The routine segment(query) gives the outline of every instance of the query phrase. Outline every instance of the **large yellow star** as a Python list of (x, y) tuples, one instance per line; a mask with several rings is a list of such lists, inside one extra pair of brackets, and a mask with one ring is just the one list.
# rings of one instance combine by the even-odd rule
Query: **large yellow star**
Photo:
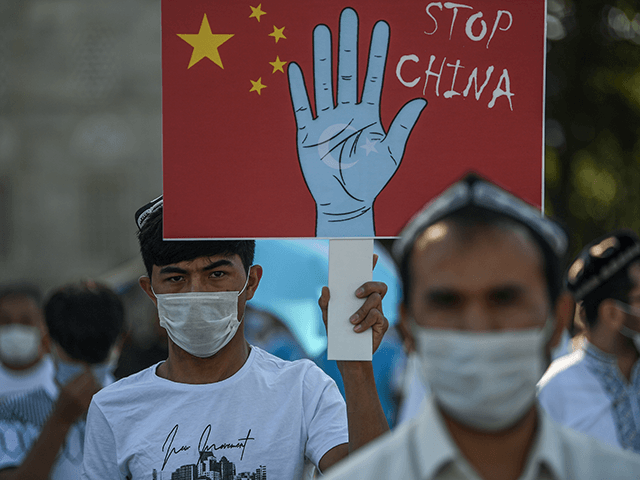
[(252, 12), (249, 18), (256, 18), (259, 23), (260, 21), (260, 17), (265, 14), (267, 13), (263, 11), (262, 12), (261, 5), (260, 3), (257, 7), (250, 6)]
[(275, 73), (277, 71), (284, 73), (283, 66), (289, 62), (283, 61), (281, 61), (277, 55), (275, 62), (267, 62), (274, 67), (272, 73)]
[(179, 37), (188, 43), (193, 47), (192, 55), (188, 67), (189, 68), (204, 58), (208, 58), (221, 68), (224, 68), (217, 48), (231, 38), (234, 34), (212, 34), (211, 29), (206, 14), (204, 15), (201, 26), (198, 34), (178, 34)]
[(284, 36), (283, 31), (285, 27), (283, 27), (279, 29), (274, 25), (273, 27), (274, 31), (268, 36), (273, 36), (275, 39), (276, 44), (280, 38), (286, 39), (285, 34)]
[(249, 80), (252, 84), (252, 89), (251, 87), (250, 92), (255, 91), (260, 95), (263, 88), (266, 88), (266, 85), (263, 85), (261, 81), (261, 76), (257, 81)]

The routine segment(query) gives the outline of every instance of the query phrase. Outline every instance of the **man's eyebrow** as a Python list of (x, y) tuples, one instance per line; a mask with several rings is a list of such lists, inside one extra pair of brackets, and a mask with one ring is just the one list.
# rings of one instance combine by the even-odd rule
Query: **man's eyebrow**
[(495, 286), (491, 289), (491, 293), (498, 293), (507, 292), (516, 294), (520, 294), (524, 292), (525, 288), (519, 283), (507, 283), (500, 285)]
[(212, 270), (221, 266), (233, 266), (233, 263), (229, 260), (225, 259), (221, 259), (213, 262), (202, 268), (202, 271), (208, 271)]
[(159, 273), (162, 274), (168, 274), (172, 273), (185, 274), (187, 273), (187, 271), (181, 268), (173, 266), (166, 266), (161, 268)]
[(425, 292), (425, 298), (430, 301), (443, 299), (444, 298), (453, 298), (458, 296), (460, 294), (455, 289), (446, 287), (442, 287), (438, 286), (439, 287), (434, 287)]

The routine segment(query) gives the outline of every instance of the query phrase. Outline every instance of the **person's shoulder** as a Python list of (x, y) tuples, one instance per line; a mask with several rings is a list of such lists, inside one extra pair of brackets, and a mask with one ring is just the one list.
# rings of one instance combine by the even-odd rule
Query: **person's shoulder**
[(561, 386), (566, 387), (571, 379), (580, 377), (583, 370), (582, 366), (582, 362), (584, 358), (584, 350), (580, 349), (561, 357), (553, 361), (540, 380), (538, 384), (538, 390), (541, 391), (550, 386)]
[(557, 434), (560, 439), (565, 464), (570, 471), (569, 478), (594, 479), (604, 479), (611, 480), (640, 478), (640, 455), (604, 443), (598, 439), (562, 425), (554, 424)]
[(314, 390), (324, 385), (335, 384), (332, 378), (328, 375), (317, 365), (312, 361), (308, 359), (300, 359), (291, 361), (282, 359), (261, 349), (258, 347), (252, 346), (255, 355), (252, 367), (254, 373), (265, 379), (272, 385), (287, 385), (292, 388), (297, 384)]
[(154, 385), (155, 371), (159, 363), (151, 366), (131, 375), (118, 380), (106, 386), (96, 393), (93, 398), (96, 403), (102, 403), (127, 397), (134, 395), (138, 392), (142, 394)]
[(279, 374), (286, 372), (304, 372), (310, 369), (316, 369), (321, 370), (312, 361), (307, 359), (289, 360), (285, 360), (255, 346), (251, 346), (252, 349), (255, 356), (254, 365), (256, 367), (268, 371), (276, 372)]

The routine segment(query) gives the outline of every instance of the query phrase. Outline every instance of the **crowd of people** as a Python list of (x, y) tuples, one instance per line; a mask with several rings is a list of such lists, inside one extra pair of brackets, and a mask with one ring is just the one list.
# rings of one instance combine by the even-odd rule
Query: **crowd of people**
[[(631, 230), (619, 230), (590, 242), (567, 267), (568, 237), (561, 226), (521, 200), (483, 178), (470, 174), (447, 189), (412, 219), (392, 246), (402, 285), (399, 331), (408, 353), (401, 421), (391, 431), (377, 392), (372, 361), (338, 361), (337, 366), (343, 389), (310, 359), (282, 359), (246, 339), (256, 327), (248, 313), (250, 302), (262, 280), (262, 267), (254, 263), (255, 241), (163, 241), (163, 197), (137, 210), (140, 250), (147, 273), (138, 282), (157, 310), (159, 326), (167, 333), (165, 359), (115, 382), (114, 375), (126, 331), (123, 301), (110, 288), (90, 280), (57, 287), (44, 302), (38, 290), (23, 284), (0, 291), (0, 479), (133, 479), (166, 480), (297, 479), (322, 474), (328, 478), (497, 479), (640, 479), (640, 238)], [(354, 294), (364, 302), (349, 320), (356, 332), (372, 331), (374, 358), (389, 327), (381, 303), (388, 287), (382, 282), (366, 282)], [(325, 287), (318, 302), (325, 324), (331, 292)]]

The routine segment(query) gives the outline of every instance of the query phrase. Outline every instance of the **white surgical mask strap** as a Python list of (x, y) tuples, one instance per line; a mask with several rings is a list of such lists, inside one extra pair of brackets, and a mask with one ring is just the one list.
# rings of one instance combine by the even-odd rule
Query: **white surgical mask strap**
[(554, 313), (550, 313), (542, 329), (542, 333), (544, 342), (544, 345), (547, 345), (551, 339), (554, 333), (556, 324), (556, 320), (553, 314)]
[[(640, 317), (640, 308), (633, 306), (618, 300), (615, 300), (616, 307), (622, 311), (628, 314), (636, 317)], [(640, 332), (634, 330), (624, 325), (622, 325), (619, 331), (623, 336), (633, 339), (636, 337), (640, 336)]]
[(248, 284), (248, 281), (250, 277), (250, 272), (253, 265), (251, 265), (248, 269), (247, 271), (245, 284), (244, 285), (240, 292), (239, 291), (238, 296), (240, 296), (245, 290)]
[(616, 307), (624, 312), (633, 316), (640, 317), (640, 308), (636, 307), (633, 306), (619, 300), (615, 300)]

